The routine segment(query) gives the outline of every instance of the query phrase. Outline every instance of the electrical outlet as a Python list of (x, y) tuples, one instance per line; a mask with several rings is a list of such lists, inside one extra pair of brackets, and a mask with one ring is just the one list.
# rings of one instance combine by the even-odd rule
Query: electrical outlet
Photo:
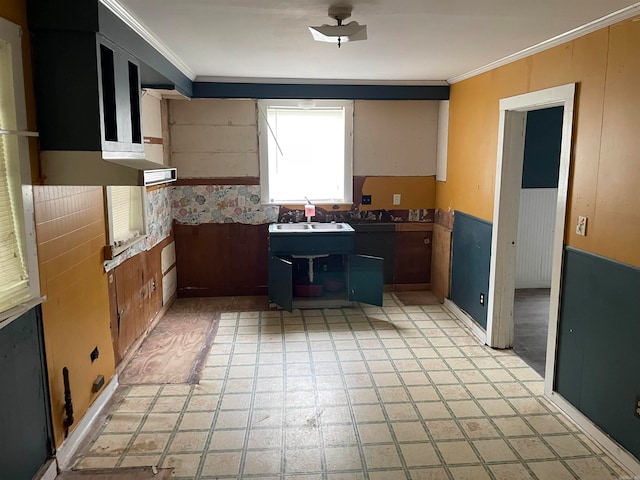
[(372, 201), (372, 196), (370, 195), (362, 195), (362, 205), (371, 205)]
[(640, 395), (637, 395), (636, 397), (635, 408), (635, 412), (634, 412), (636, 417), (640, 418)]
[(484, 293), (480, 293), (480, 305), (484, 306), (485, 302), (485, 297)]
[(578, 222), (576, 228), (576, 234), (582, 236), (586, 236), (587, 228), (588, 217), (584, 216), (579, 216), (578, 218)]
[(394, 194), (393, 197), (393, 205), (400, 205), (401, 203), (401, 194)]
[(91, 360), (92, 364), (95, 360), (97, 360), (99, 356), (99, 351), (97, 345), (93, 350), (90, 355)]

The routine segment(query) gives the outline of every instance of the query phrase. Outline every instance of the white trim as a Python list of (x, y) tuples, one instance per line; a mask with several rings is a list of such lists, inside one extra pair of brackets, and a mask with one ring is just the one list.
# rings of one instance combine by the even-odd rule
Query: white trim
[(55, 458), (50, 458), (45, 462), (34, 476), (32, 480), (55, 480), (58, 472), (57, 465)]
[(198, 82), (225, 83), (248, 83), (271, 84), (306, 84), (337, 85), (362, 85), (409, 86), (446, 86), (449, 84), (444, 80), (377, 80), (355, 79), (324, 79), (302, 78), (280, 78), (258, 77), (234, 77), (212, 76), (197, 76), (194, 81)]
[(7, 311), (0, 312), (0, 329), (4, 328), (13, 321), (18, 318), (32, 309), (36, 306), (46, 301), (46, 296), (38, 296), (40, 297), (33, 298), (27, 301), (15, 306)]
[(196, 74), (182, 59), (157, 37), (151, 31), (146, 25), (139, 20), (122, 5), (116, 0), (100, 0), (100, 2), (122, 21), (139, 35), (162, 55), (179, 70), (192, 81), (196, 78)]
[(631, 18), (640, 12), (640, 2), (639, 2), (612, 13), (556, 36), (507, 56), (466, 73), (449, 78), (448, 83), (453, 84), (470, 78), (518, 60), (535, 54), (562, 44), (622, 21)]
[(0, 135), (11, 135), (29, 137), (38, 137), (40, 133), (31, 131), (15, 130), (8, 130), (0, 129)]
[(637, 459), (605, 433), (601, 430), (586, 416), (572, 405), (557, 392), (551, 392), (550, 395), (545, 392), (545, 396), (569, 418), (575, 423), (577, 427), (598, 444), (604, 450), (618, 463), (623, 467), (630, 471), (635, 477), (640, 478), (640, 461)]
[(118, 386), (118, 375), (114, 374), (110, 381), (79, 422), (75, 428), (56, 451), (56, 457), (60, 470), (65, 470), (71, 466), (70, 463), (78, 449), (86, 445), (87, 437), (91, 430), (95, 421), (99, 418), (99, 414), (113, 396)]
[(438, 102), (437, 140), (436, 151), (436, 181), (446, 181), (447, 174), (448, 154), (448, 139), (449, 117), (449, 100), (443, 100)]
[(465, 312), (457, 306), (454, 302), (447, 298), (444, 298), (444, 306), (474, 334), (483, 344), (486, 344), (486, 333), (484, 329), (479, 325)]

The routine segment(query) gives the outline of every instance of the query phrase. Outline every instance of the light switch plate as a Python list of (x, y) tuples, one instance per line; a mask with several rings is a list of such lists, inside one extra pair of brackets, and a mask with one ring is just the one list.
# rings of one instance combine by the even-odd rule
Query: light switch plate
[(586, 236), (588, 217), (584, 216), (579, 216), (578, 218), (578, 222), (576, 228), (576, 234), (582, 236)]
[(400, 205), (401, 201), (401, 194), (394, 194), (393, 197), (393, 205)]

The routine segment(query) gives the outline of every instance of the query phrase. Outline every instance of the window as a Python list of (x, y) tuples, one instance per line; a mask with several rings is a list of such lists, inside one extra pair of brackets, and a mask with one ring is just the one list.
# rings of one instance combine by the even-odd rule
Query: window
[(119, 186), (110, 186), (106, 188), (107, 207), (109, 226), (109, 242), (112, 250), (112, 254), (115, 255), (126, 249), (133, 243), (142, 238), (146, 235), (146, 219), (144, 206), (146, 205), (146, 187)]
[(262, 199), (263, 203), (284, 204), (306, 203), (306, 198), (315, 203), (335, 204), (352, 202), (353, 101), (305, 100), (262, 100), (258, 102), (260, 168)]
[(20, 29), (17, 25), (0, 18), (0, 320), (5, 320), (16, 315), (16, 308), (39, 297), (39, 286), (33, 216), (33, 202), (27, 136), (32, 134), (26, 131), (26, 114), (22, 68)]

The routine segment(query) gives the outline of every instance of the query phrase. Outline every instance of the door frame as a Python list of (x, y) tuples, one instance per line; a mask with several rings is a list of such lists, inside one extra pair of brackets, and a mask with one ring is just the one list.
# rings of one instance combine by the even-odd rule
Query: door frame
[(553, 387), (563, 253), (574, 113), (575, 83), (560, 86), (502, 99), (500, 105), (495, 191), (487, 316), (486, 343), (493, 348), (508, 348), (512, 346), (514, 330), (513, 314), (516, 244), (524, 153), (527, 112), (557, 106), (564, 107), (563, 118), (555, 228), (553, 240), (553, 258), (545, 381), (545, 392), (550, 394)]

